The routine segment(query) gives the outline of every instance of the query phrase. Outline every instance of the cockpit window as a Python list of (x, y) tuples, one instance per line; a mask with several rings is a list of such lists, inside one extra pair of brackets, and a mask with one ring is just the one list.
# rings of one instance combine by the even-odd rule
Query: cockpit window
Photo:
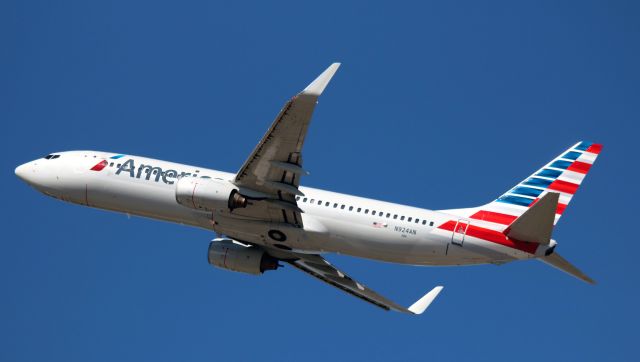
[(48, 160), (51, 159), (55, 159), (60, 157), (60, 155), (52, 154), (50, 154), (44, 157), (44, 158)]

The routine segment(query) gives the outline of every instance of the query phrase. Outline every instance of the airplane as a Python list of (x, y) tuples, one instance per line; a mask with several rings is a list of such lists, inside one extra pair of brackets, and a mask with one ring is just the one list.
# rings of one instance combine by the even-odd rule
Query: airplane
[(277, 269), (286, 263), (330, 285), (383, 309), (412, 314), (422, 314), (444, 288), (438, 285), (408, 307), (397, 304), (352, 278), (325, 259), (324, 254), (335, 253), (386, 262), (424, 266), (447, 266), (506, 263), (518, 260), (536, 259), (591, 284), (593, 280), (555, 252), (558, 243), (551, 237), (553, 229), (602, 149), (602, 144), (580, 141), (494, 200), (482, 206), (435, 211), (300, 186), (301, 178), (309, 174), (303, 167), (302, 147), (318, 99), (341, 64), (333, 63), (303, 90), (286, 103), (269, 128), (237, 173), (232, 173), (126, 154), (95, 151), (76, 151), (56, 152), (16, 167), (15, 174), (26, 183), (46, 195), (71, 203), (192, 226), (214, 231), (217, 236), (209, 243), (208, 260), (211, 265), (228, 270), (257, 275)]

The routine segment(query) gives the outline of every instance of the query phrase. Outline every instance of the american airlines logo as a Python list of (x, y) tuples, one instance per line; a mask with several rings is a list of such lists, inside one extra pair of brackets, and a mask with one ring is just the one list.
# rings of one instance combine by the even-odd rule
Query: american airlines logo
[[(150, 180), (157, 182), (163, 181), (162, 182), (169, 185), (174, 184), (177, 179), (187, 176), (197, 177), (205, 179), (211, 177), (196, 173), (182, 172), (171, 169), (163, 170), (161, 167), (147, 164), (140, 164), (137, 168), (134, 159), (129, 159), (117, 167), (116, 175), (125, 174), (132, 178)], [(102, 160), (90, 169), (93, 171), (102, 171), (109, 163), (107, 160)], [(115, 156), (111, 158), (116, 158)]]

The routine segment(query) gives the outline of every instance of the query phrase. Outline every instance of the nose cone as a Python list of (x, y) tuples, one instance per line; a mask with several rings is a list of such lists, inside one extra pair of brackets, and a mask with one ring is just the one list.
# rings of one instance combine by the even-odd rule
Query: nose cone
[(47, 164), (41, 164), (40, 160), (35, 160), (16, 167), (15, 172), (16, 176), (33, 188), (50, 196), (57, 197), (58, 193), (58, 169)]
[(29, 167), (30, 169), (29, 163), (25, 163), (27, 164), (18, 165), (20, 166), (16, 167), (15, 172), (16, 176), (25, 182), (30, 183), (29, 178), (29, 172), (30, 174)]

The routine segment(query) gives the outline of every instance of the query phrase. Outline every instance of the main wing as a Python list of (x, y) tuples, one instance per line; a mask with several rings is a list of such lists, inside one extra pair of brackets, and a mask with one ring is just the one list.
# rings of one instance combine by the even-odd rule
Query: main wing
[(236, 175), (234, 182), (244, 194), (252, 195), (252, 190), (259, 200), (250, 207), (235, 211), (237, 214), (274, 222), (283, 222), (302, 227), (302, 221), (295, 197), (302, 194), (298, 188), (300, 181), (300, 177), (306, 173), (302, 167), (302, 149), (307, 131), (317, 100), (339, 67), (341, 63), (333, 63), (319, 76), (301, 92), (286, 103), (270, 127)]
[[(279, 258), (300, 270), (330, 285), (383, 309), (412, 314), (422, 314), (438, 295), (443, 288), (442, 286), (437, 286), (430, 291), (408, 308), (401, 306), (370, 289), (350, 277), (332, 265), (320, 255), (312, 254), (304, 254), (289, 252), (285, 254), (291, 254), (291, 258)], [(282, 250), (276, 253), (282, 255)]]

